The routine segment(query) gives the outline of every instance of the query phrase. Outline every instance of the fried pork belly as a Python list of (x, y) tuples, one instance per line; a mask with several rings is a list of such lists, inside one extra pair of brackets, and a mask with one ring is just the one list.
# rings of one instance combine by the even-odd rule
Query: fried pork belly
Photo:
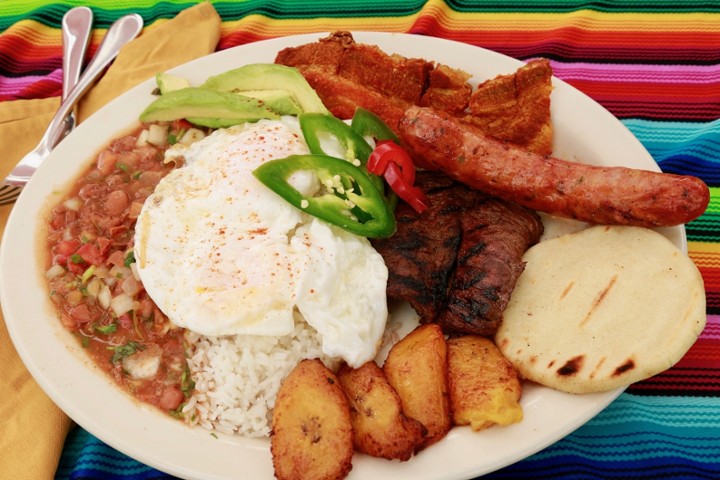
[(472, 95), (472, 87), (469, 82), (470, 74), (463, 71), (451, 68), (444, 65), (439, 65), (429, 72), (428, 79), (428, 87), (421, 98), (420, 105), (429, 107), (444, 111), (455, 115), (462, 116), (468, 108)]
[(550, 118), (551, 69), (548, 60), (533, 60), (512, 74), (499, 76), (483, 83), (474, 92), (467, 72), (430, 61), (385, 53), (376, 46), (356, 43), (349, 32), (336, 32), (317, 42), (281, 50), (275, 59), (276, 63), (298, 68), (318, 94), (326, 106), (335, 116), (345, 119), (351, 118), (356, 108), (360, 106), (374, 112), (394, 129), (406, 109), (414, 105), (425, 106), (451, 114), (478, 127), (493, 137), (514, 143), (542, 155), (550, 155), (552, 148), (552, 126)]
[(377, 114), (391, 127), (397, 124), (408, 107), (420, 103), (429, 72), (434, 65), (429, 62), (385, 54), (376, 46), (355, 43), (349, 32), (337, 32), (314, 43), (283, 49), (278, 54), (274, 62), (298, 68), (318, 94), (327, 108), (338, 118), (347, 119), (352, 117), (357, 107), (361, 106)]
[(552, 69), (548, 60), (540, 59), (529, 63), (511, 75), (500, 75), (479, 85), (470, 98), (468, 109), (470, 113), (463, 116), (463, 120), (477, 127), (490, 136), (519, 145), (530, 151), (544, 155), (552, 154), (552, 125), (550, 119), (550, 101)]

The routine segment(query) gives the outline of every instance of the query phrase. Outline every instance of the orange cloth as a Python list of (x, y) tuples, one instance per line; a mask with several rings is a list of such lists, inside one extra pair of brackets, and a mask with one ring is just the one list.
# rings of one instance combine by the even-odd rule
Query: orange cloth
[[(0, 470), (4, 479), (50, 479), (54, 477), (66, 435), (72, 424), (71, 420), (47, 397), (27, 371), (12, 345), (4, 319), (0, 313)], [(113, 98), (160, 72), (215, 51), (220, 38), (222, 20), (209, 2), (202, 2), (184, 11), (171, 20), (158, 22), (145, 29), (139, 37), (125, 47), (103, 77), (81, 101), (77, 111), (81, 122)], [(0, 178), (4, 178), (24, 154), (37, 144), (59, 104), (58, 97), (39, 100), (25, 100), (0, 103), (0, 143), (2, 150), (0, 157)], [(0, 207), (0, 236), (3, 233), (12, 205)]]

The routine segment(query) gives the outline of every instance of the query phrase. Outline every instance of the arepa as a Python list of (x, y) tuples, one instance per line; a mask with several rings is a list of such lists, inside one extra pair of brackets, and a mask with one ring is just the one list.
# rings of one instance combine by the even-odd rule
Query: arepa
[(636, 227), (596, 226), (542, 242), (529, 249), (523, 257), (526, 266), (517, 283), (495, 338), (497, 345), (524, 378), (558, 390), (574, 393), (598, 392), (620, 388), (660, 373), (677, 363), (692, 345), (704, 327), (706, 320), (704, 284), (699, 271), (690, 258), (666, 238), (654, 230)]

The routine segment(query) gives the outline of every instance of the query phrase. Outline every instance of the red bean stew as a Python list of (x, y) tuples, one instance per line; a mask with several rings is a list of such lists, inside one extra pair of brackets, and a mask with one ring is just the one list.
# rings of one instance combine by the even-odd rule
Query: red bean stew
[[(135, 223), (144, 202), (161, 179), (175, 167), (174, 163), (164, 164), (164, 151), (187, 131), (187, 125), (177, 122), (171, 125), (145, 126), (132, 134), (115, 140), (100, 152), (92, 166), (81, 175), (63, 201), (52, 209), (48, 222), (47, 246), (49, 254), (47, 275), (50, 296), (59, 313), (62, 325), (77, 336), (82, 346), (95, 363), (135, 398), (178, 416), (193, 387), (186, 361), (183, 330), (173, 325), (148, 296), (135, 272), (133, 250)], [(155, 143), (147, 143), (148, 130), (155, 133)]]

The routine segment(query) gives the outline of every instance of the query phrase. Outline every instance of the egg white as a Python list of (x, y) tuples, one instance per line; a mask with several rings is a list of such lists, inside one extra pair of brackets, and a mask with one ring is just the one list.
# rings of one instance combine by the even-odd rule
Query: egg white
[[(239, 334), (280, 336), (290, 334), (294, 326), (293, 310), (297, 309), (308, 324), (317, 330), (325, 354), (341, 357), (355, 367), (374, 357), (387, 320), (386, 284), (388, 272), (383, 260), (366, 239), (344, 231), (296, 209), (262, 184), (251, 174), (254, 169), (268, 160), (309, 152), (295, 117), (284, 117), (279, 121), (266, 120), (219, 130), (188, 147), (175, 147), (167, 151), (168, 158), (182, 154), (186, 164), (168, 174), (145, 203), (137, 222), (135, 238), (135, 253), (139, 275), (149, 295), (173, 323), (202, 335), (214, 336)], [(293, 181), (297, 188), (314, 189), (312, 175)]]

